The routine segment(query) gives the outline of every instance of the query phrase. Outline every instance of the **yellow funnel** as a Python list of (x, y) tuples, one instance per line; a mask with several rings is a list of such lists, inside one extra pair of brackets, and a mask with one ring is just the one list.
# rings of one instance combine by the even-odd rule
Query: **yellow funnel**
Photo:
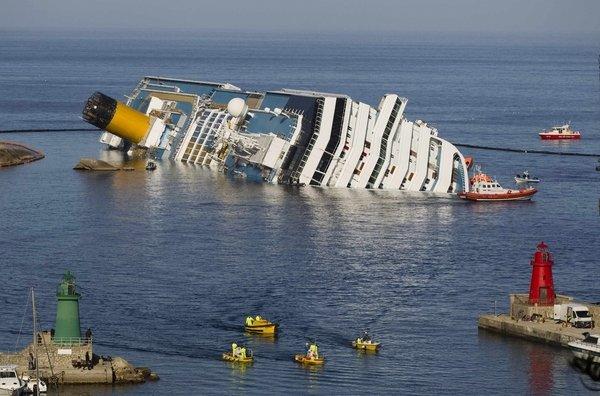
[(97, 127), (113, 134), (133, 143), (138, 143), (144, 139), (150, 127), (150, 117), (126, 105), (99, 92), (95, 92), (88, 100), (85, 105), (83, 112), (83, 117), (85, 121)]

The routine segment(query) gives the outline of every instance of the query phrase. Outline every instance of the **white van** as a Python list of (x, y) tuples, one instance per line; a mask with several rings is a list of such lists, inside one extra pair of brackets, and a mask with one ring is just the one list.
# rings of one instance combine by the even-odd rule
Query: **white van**
[(554, 304), (554, 319), (564, 321), (572, 324), (573, 327), (580, 328), (594, 328), (594, 322), (589, 310), (585, 305), (573, 303), (569, 303), (565, 304)]

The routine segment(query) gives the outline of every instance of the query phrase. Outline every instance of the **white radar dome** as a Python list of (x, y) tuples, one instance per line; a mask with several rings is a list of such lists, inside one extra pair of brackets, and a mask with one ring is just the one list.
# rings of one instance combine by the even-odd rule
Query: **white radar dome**
[(228, 103), (227, 107), (227, 111), (234, 117), (239, 118), (244, 117), (248, 109), (248, 107), (245, 102), (244, 99), (240, 98), (232, 98)]

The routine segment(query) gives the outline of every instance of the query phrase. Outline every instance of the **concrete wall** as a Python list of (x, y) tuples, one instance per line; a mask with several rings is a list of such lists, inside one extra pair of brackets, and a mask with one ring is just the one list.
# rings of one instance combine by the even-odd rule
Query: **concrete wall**
[[(533, 305), (529, 303), (529, 294), (510, 294), (510, 317), (516, 320), (520, 319), (525, 315), (531, 316), (534, 314), (540, 315), (544, 318), (553, 318), (554, 310), (554, 305), (546, 306), (542, 306), (535, 304)], [(560, 295), (556, 295), (555, 304), (561, 304), (568, 303), (574, 299), (571, 297)]]
[(24, 355), (20, 353), (15, 353), (17, 354), (0, 354), (0, 365), (16, 365), (20, 367), (27, 367), (27, 357)]
[(497, 316), (493, 315), (481, 315), (478, 321), (478, 328), (489, 330), (503, 334), (549, 343), (557, 345), (566, 346), (571, 341), (584, 339), (579, 329), (562, 326), (549, 321), (543, 323), (520, 321), (516, 321), (508, 316), (504, 315)]

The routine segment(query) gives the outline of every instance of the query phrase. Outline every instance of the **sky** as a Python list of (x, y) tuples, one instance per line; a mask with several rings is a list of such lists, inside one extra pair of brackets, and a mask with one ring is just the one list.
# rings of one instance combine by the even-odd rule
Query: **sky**
[(109, 29), (132, 30), (193, 29), (226, 29), (248, 31), (350, 31), (368, 31), (455, 32), (569, 34), (583, 33), (598, 34), (600, 42), (600, 0), (373, 0), (224, 0), (0, 0), (0, 30), (24, 29), (29, 30), (98, 30)]

